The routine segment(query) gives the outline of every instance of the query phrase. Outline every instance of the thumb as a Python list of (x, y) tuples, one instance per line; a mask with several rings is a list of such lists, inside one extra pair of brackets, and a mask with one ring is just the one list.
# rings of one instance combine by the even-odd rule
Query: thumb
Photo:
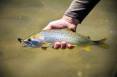
[(52, 29), (51, 25), (49, 24), (42, 30), (48, 30)]
[(70, 24), (68, 25), (68, 29), (73, 30), (71, 31), (76, 32), (76, 25)]

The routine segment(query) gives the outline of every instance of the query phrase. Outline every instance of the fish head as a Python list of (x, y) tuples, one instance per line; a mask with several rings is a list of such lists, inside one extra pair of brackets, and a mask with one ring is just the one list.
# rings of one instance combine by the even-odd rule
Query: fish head
[(44, 39), (41, 37), (35, 38), (31, 36), (31, 37), (28, 38), (23, 40), (24, 39), (18, 38), (17, 40), (21, 43), (23, 47), (30, 47), (34, 48), (41, 47), (43, 43)]

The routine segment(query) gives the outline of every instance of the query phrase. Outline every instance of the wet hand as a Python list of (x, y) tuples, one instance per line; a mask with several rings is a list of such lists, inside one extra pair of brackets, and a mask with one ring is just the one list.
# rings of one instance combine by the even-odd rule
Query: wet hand
[(75, 47), (71, 44), (64, 42), (66, 41), (62, 41), (60, 42), (56, 42), (53, 44), (53, 48), (57, 49), (61, 48), (62, 49), (68, 48), (71, 49)]
[[(43, 30), (47, 30), (56, 29), (62, 29), (67, 28), (74, 32), (76, 31), (76, 28), (78, 24), (78, 20), (72, 18), (67, 16), (63, 16), (63, 18), (61, 18), (61, 19), (50, 22)], [(60, 42), (56, 42), (53, 44), (53, 48), (58, 49), (59, 48), (63, 49), (67, 48), (71, 48), (70, 49), (74, 47), (73, 45), (65, 42), (66, 41), (62, 41)]]

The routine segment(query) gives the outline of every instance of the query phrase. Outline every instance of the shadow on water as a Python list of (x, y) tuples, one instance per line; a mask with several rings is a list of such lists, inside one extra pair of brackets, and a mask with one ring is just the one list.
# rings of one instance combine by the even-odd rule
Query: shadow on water
[[(89, 52), (82, 51), (81, 48), (76, 48), (72, 50), (55, 50), (50, 48), (45, 51), (45, 50), (40, 49), (22, 48), (16, 40), (17, 36), (21, 36), (25, 38), (26, 37), (33, 33), (39, 32), (49, 21), (58, 18), (62, 16), (65, 10), (69, 5), (71, 1), (72, 0), (0, 0), (0, 10), (1, 8), (0, 17), (0, 48), (0, 77), (116, 77), (117, 73), (116, 62), (116, 58), (117, 54), (116, 49), (117, 44), (115, 40), (117, 39), (116, 28), (117, 20), (116, 16), (117, 12), (115, 7), (116, 5), (116, 1), (112, 0), (104, 0), (100, 2), (97, 6), (78, 28), (77, 31), (82, 34), (87, 35), (92, 37), (92, 39), (99, 39), (105, 37), (107, 38), (107, 43), (109, 43), (110, 47), (110, 49), (103, 49), (99, 47), (93, 46), (92, 45), (92, 50)], [(95, 19), (96, 19), (95, 22), (91, 22)]]

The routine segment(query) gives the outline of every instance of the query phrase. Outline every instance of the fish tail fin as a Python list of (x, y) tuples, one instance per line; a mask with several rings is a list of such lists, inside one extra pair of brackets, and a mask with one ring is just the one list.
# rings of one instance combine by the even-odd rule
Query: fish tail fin
[(92, 42), (94, 43), (92, 44), (97, 45), (103, 48), (109, 48), (109, 45), (104, 42), (108, 39), (104, 38), (103, 39), (95, 41)]
[(106, 40), (106, 38), (104, 38), (100, 40), (93, 41), (94, 44), (97, 45), (103, 44)]

